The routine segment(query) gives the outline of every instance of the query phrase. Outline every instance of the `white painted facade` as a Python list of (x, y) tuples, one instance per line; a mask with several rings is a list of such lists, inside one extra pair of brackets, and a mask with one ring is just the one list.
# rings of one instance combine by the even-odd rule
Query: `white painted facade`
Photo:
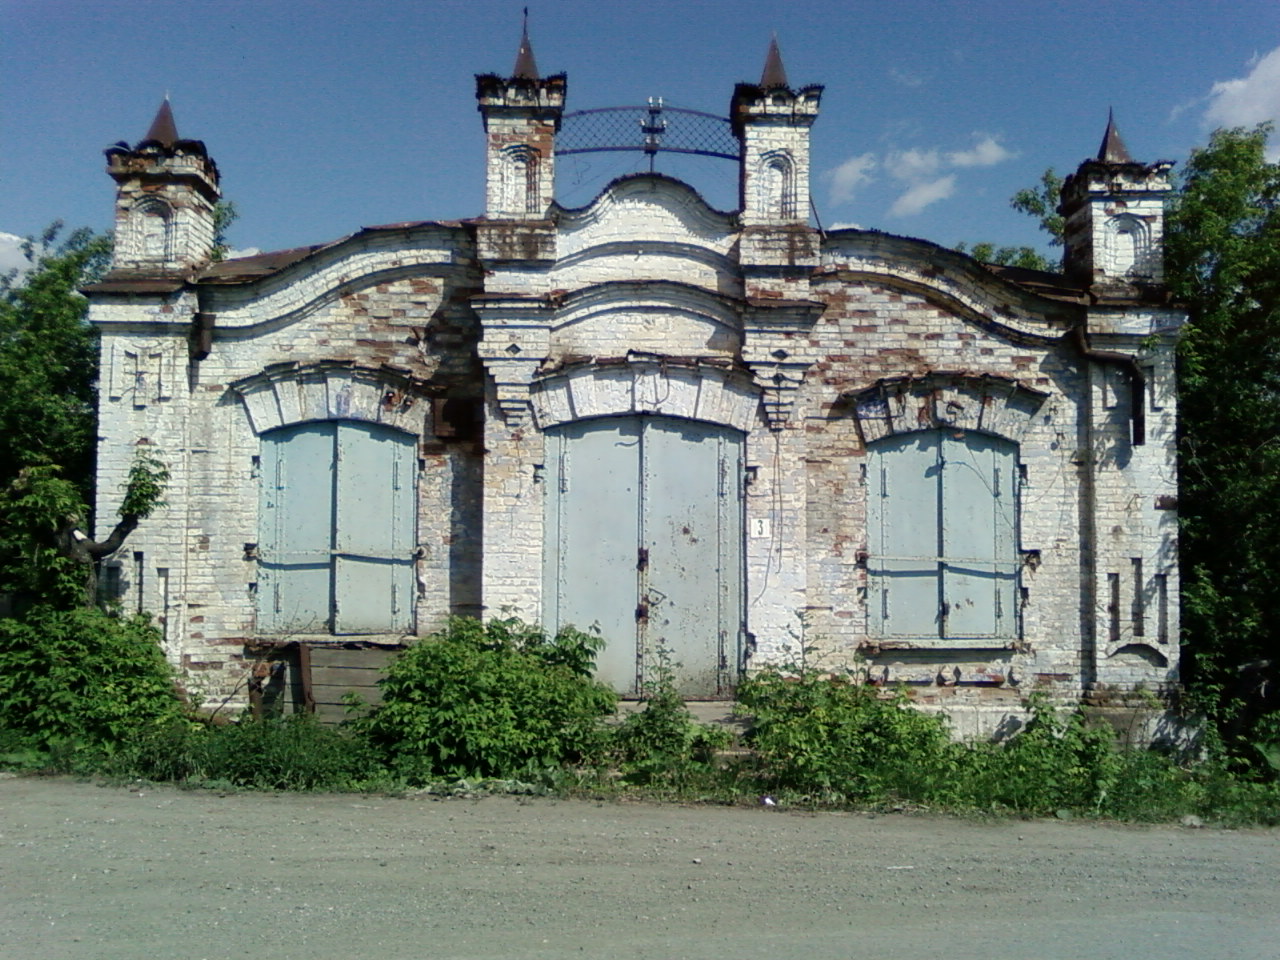
[[(727, 697), (741, 673), (799, 657), (879, 683), (907, 682), (920, 702), (965, 716), (966, 731), (990, 733), (1037, 687), (1065, 701), (1176, 684), (1178, 652), (1174, 342), (1183, 317), (1162, 299), (1159, 267), (1165, 166), (1085, 162), (1069, 222), (1068, 277), (993, 268), (927, 242), (858, 229), (823, 233), (808, 224), (809, 139), (822, 89), (739, 84), (731, 109), (742, 147), (742, 210), (715, 212), (689, 186), (657, 174), (622, 177), (581, 210), (554, 203), (554, 140), (565, 98), (565, 79), (479, 77), (477, 88), (489, 144), (485, 216), (462, 222), (416, 222), (377, 227), (316, 247), (208, 265), (216, 168), (186, 141), (119, 152), (118, 165), (146, 152), (150, 189), (121, 180), (117, 236), (138, 238), (119, 247), (114, 272), (91, 290), (91, 320), (103, 333), (98, 517), (113, 518), (134, 450), (143, 445), (173, 471), (166, 506), (142, 524), (116, 558), (125, 608), (149, 610), (163, 623), (167, 652), (199, 700), (242, 699), (250, 667), (274, 644), (404, 644), (439, 627), (451, 614), (545, 616), (548, 505), (548, 432), (601, 417), (696, 422), (742, 439), (742, 474), (728, 483), (740, 568), (707, 572), (709, 592), (733, 577), (734, 623), (720, 629), (723, 684), (702, 694)], [(364, 633), (263, 631), (262, 582), (277, 543), (263, 544), (264, 435), (334, 419), (414, 438), (418, 457), (412, 485), (412, 628)], [(996, 632), (948, 630), (955, 570), (969, 563), (954, 544), (896, 559), (867, 533), (880, 462), (916, 437), (944, 444), (985, 436), (1015, 451), (1016, 477), (998, 516), (1016, 516), (1002, 596)], [(937, 630), (892, 637), (872, 608), (892, 589), (932, 590), (938, 584)], [(150, 241), (159, 197), (193, 223)], [(660, 592), (646, 587), (628, 602), (638, 622), (662, 612)], [(953, 509), (922, 501), (940, 531), (957, 529)], [(988, 511), (980, 504), (963, 520), (981, 535)], [(1005, 575), (974, 567), (972, 582)], [(637, 670), (654, 654), (640, 643)]]

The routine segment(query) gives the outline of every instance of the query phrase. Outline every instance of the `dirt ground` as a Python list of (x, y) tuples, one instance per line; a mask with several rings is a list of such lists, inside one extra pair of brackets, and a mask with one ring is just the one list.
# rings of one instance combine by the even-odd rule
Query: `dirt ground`
[(974, 822), (918, 817), (502, 798), (475, 800), (388, 799), (345, 795), (264, 795), (96, 786), (67, 779), (5, 778), (0, 783), (0, 954), (13, 960), (199, 958), (620, 958), (820, 960), (827, 958), (1126, 958), (1268, 958), (1280, 957), (1280, 831), (1128, 827), (1070, 822)]

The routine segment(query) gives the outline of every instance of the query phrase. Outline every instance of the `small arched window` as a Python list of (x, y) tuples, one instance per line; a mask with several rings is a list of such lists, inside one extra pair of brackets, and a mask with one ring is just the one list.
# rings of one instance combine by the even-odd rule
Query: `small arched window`
[(766, 154), (762, 159), (759, 178), (760, 190), (760, 210), (771, 219), (792, 220), (797, 216), (795, 190), (795, 179), (794, 164), (789, 154), (783, 151), (777, 151)]
[(1150, 229), (1147, 223), (1138, 217), (1127, 213), (1111, 218), (1107, 224), (1107, 251), (1109, 263), (1109, 272), (1115, 276), (1142, 277), (1152, 276)]
[(171, 259), (172, 251), (172, 217), (170, 208), (162, 200), (148, 199), (138, 204), (134, 212), (138, 240), (137, 245), (140, 258), (148, 261), (161, 262)]
[(540, 215), (538, 181), (538, 151), (525, 144), (516, 144), (502, 150), (500, 173), (502, 180), (502, 213), (511, 216)]

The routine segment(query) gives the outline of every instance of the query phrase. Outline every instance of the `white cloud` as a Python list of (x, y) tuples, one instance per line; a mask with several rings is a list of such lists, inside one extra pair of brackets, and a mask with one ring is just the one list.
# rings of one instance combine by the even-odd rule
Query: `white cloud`
[(991, 166), (1012, 158), (1014, 154), (1003, 146), (994, 137), (985, 134), (970, 150), (949, 152), (946, 156), (947, 162), (951, 165), (957, 167), (984, 167)]
[(827, 229), (831, 231), (847, 229), (864, 229), (860, 223), (844, 221), (837, 221), (829, 226)]
[[(1211, 126), (1251, 126), (1266, 121), (1280, 121), (1280, 46), (1252, 61), (1248, 74), (1243, 77), (1215, 83), (1209, 92), (1205, 118)], [(1280, 150), (1279, 145), (1270, 151), (1273, 158)]]
[(878, 157), (875, 153), (865, 153), (851, 158), (824, 175), (830, 184), (830, 201), (835, 206), (852, 200), (855, 190), (872, 181), (871, 171), (881, 173), (897, 183), (903, 191), (893, 203), (888, 212), (890, 216), (907, 216), (917, 214), (929, 206), (951, 196), (956, 190), (957, 175), (951, 171), (993, 166), (1014, 157), (1015, 153), (1004, 146), (997, 137), (990, 134), (975, 133), (973, 145), (969, 149), (953, 150), (914, 147), (888, 150)]
[(872, 171), (876, 169), (878, 162), (873, 153), (866, 153), (851, 157), (825, 175), (830, 183), (830, 200), (833, 205), (838, 205), (849, 201), (857, 189), (873, 180)]
[(885, 169), (896, 179), (906, 182), (914, 182), (935, 176), (942, 164), (941, 154), (935, 149), (923, 150), (913, 148), (908, 150), (891, 152), (885, 159)]
[(911, 187), (896, 200), (888, 212), (892, 216), (907, 216), (917, 214), (930, 205), (951, 196), (954, 192), (956, 178), (951, 174), (939, 178), (918, 183)]
[(32, 263), (22, 254), (21, 247), (25, 238), (12, 234), (0, 232), (0, 275), (7, 274), (10, 270), (17, 269), (22, 272), (30, 268)]

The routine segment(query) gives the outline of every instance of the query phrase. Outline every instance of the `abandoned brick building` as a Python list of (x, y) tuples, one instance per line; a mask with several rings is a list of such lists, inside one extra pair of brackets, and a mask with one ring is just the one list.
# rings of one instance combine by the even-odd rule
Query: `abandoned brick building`
[(921, 702), (945, 706), (963, 731), (989, 732), (1037, 685), (1067, 702), (1100, 690), (1155, 689), (1176, 680), (1178, 664), (1174, 343), (1182, 318), (1162, 294), (1162, 221), (1169, 163), (1135, 163), (1113, 128), (1063, 188), (1067, 232), (1063, 275), (995, 267), (925, 241), (860, 229), (823, 231), (809, 222), (809, 143), (823, 88), (790, 88), (775, 46), (759, 83), (737, 84), (724, 125), (740, 168), (740, 209), (718, 212), (687, 184), (656, 173), (622, 176), (580, 209), (555, 202), (555, 169), (566, 98), (565, 75), (540, 76), (526, 42), (511, 77), (480, 75), (475, 86), (487, 142), (486, 209), (473, 220), (395, 222), (320, 245), (211, 263), (219, 173), (201, 141), (180, 138), (166, 102), (143, 141), (106, 150), (117, 191), (115, 260), (111, 274), (89, 289), (92, 321), (102, 333), (98, 523), (110, 524), (136, 449), (158, 455), (173, 472), (166, 506), (137, 530), (106, 570), (127, 609), (150, 610), (163, 626), (167, 653), (206, 702), (242, 697), (254, 664), (282, 660), (303, 701), (337, 701), (329, 687), (377, 669), (378, 657), (441, 626), (448, 616), (516, 614), (549, 627), (598, 625), (606, 641), (598, 672), (624, 694), (637, 694), (664, 647), (688, 698), (729, 697), (743, 671), (794, 659), (802, 643), (825, 669), (912, 687)]

